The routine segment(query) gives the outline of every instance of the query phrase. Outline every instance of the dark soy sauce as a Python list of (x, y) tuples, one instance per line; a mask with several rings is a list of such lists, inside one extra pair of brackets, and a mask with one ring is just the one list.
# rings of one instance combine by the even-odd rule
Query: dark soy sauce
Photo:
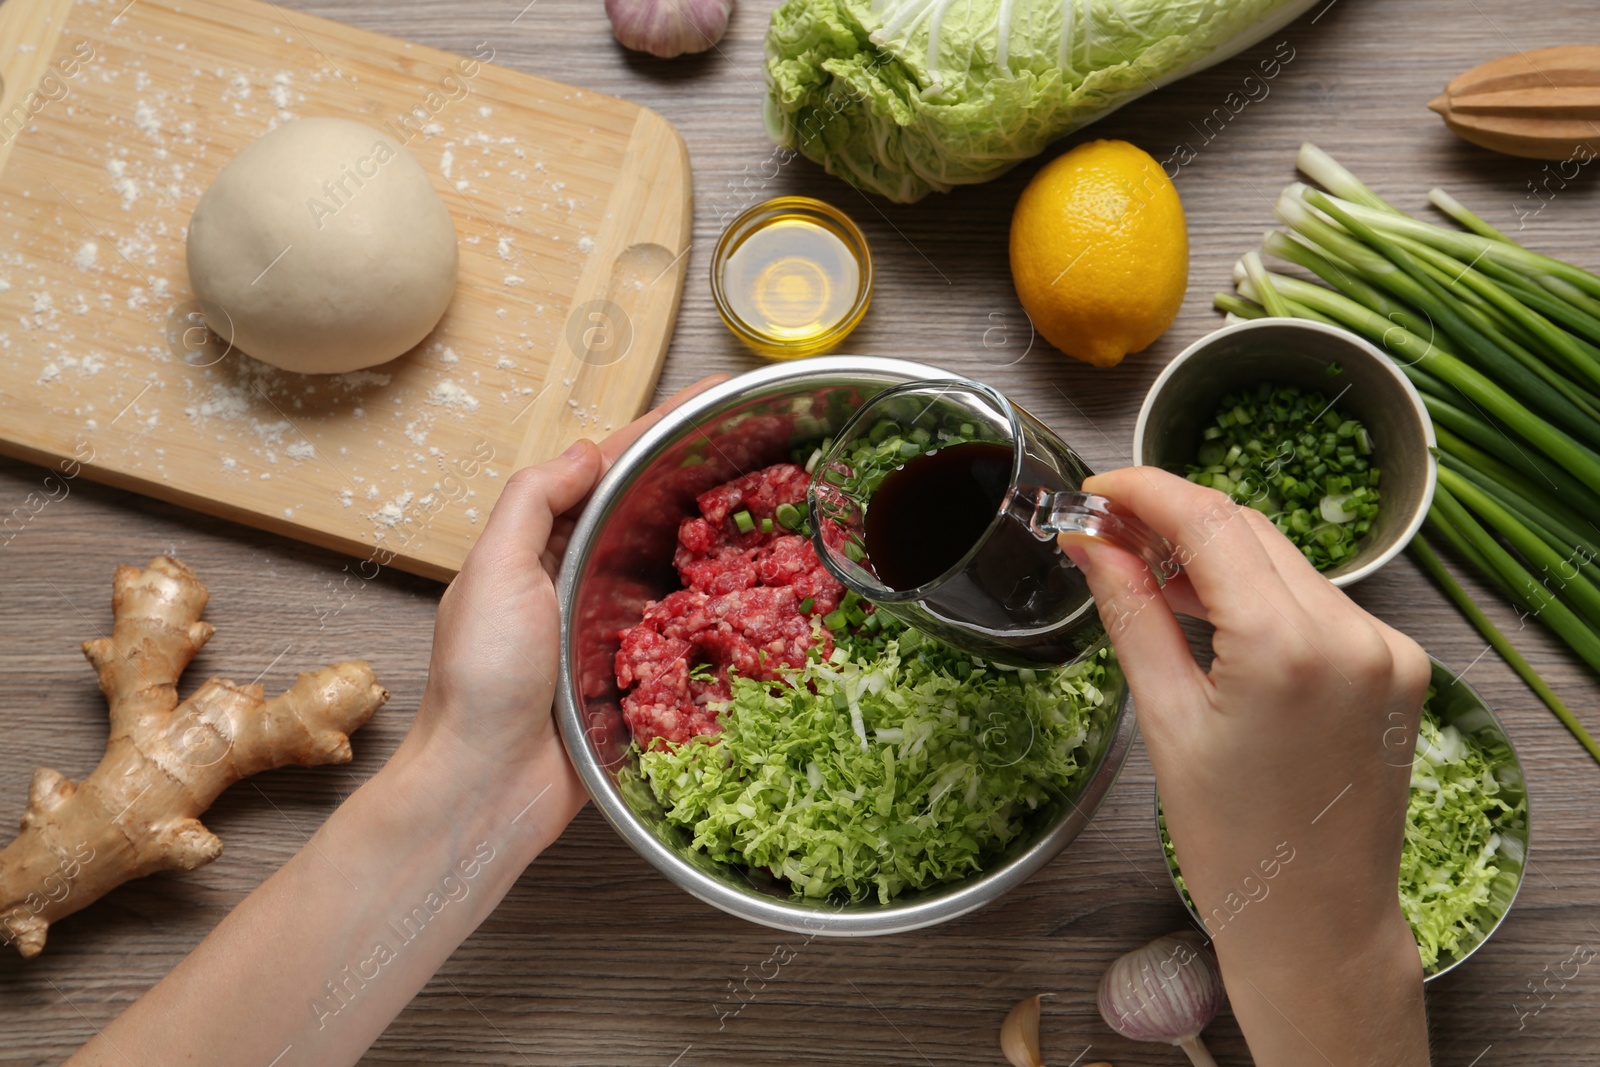
[[(953, 570), (981, 540), (983, 545), (962, 568), (941, 583), (923, 607), (936, 615), (964, 626), (968, 651), (1017, 665), (1056, 666), (1077, 657), (1101, 637), (1099, 626), (1078, 624), (1092, 608), (1088, 589), (1081, 574), (1051, 540), (1039, 541), (1020, 518), (1006, 516), (994, 522), (1010, 486), (1015, 450), (1008, 444), (963, 442), (920, 455), (887, 474), (868, 502), (863, 528), (867, 560), (883, 584), (902, 592), (921, 588)], [(1059, 485), (1063, 476), (1054, 468), (1025, 452), (1019, 485)]]
[(888, 474), (873, 494), (865, 517), (865, 548), (880, 581), (900, 592), (914, 589), (933, 581), (959, 563), (990, 527), (1009, 487), (1014, 451), (1009, 445), (983, 442), (964, 442), (920, 454)]

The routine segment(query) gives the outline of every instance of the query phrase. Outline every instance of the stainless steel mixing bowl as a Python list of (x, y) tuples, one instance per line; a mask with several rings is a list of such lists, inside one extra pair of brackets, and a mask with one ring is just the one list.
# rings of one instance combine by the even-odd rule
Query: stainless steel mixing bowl
[(845, 936), (890, 934), (930, 926), (978, 909), (1025, 880), (1060, 852), (1082, 830), (1118, 776), (1136, 731), (1123, 678), (1113, 667), (1105, 689), (1107, 699), (1097, 735), (1091, 739), (1091, 768), (1076, 792), (1034, 812), (1026, 831), (979, 874), (878, 904), (875, 900), (847, 903), (802, 900), (764, 871), (724, 865), (689, 847), (688, 833), (672, 824), (636, 775), (637, 761), (621, 711), (613, 666), (620, 631), (638, 622), (646, 603), (682, 586), (671, 564), (679, 521), (695, 512), (695, 495), (751, 470), (788, 459), (794, 446), (823, 439), (867, 398), (902, 381), (953, 376), (928, 365), (880, 358), (839, 356), (796, 361), (756, 370), (709, 389), (671, 412), (624, 453), (598, 486), (571, 536), (557, 587), (563, 625), (556, 713), (564, 743), (595, 805), (623, 839), (681, 889), (731, 914), (785, 931)]

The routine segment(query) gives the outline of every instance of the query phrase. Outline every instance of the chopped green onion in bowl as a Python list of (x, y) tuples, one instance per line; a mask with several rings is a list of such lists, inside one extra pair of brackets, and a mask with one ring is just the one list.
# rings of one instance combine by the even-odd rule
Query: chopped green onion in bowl
[(1380, 470), (1371, 462), (1375, 445), (1363, 424), (1344, 415), (1321, 392), (1264, 383), (1253, 389), (1229, 394), (1222, 399), (1212, 423), (1203, 431), (1195, 462), (1184, 469), (1189, 480), (1227, 493), (1234, 501), (1262, 511), (1320, 571), (1349, 560), (1378, 515)]

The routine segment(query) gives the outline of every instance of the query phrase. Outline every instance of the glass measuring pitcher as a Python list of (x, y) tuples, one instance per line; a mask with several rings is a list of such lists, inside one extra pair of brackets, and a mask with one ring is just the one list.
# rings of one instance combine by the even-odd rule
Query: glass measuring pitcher
[(1107, 498), (1079, 490), (1091, 472), (1061, 438), (992, 388), (962, 378), (913, 382), (880, 393), (856, 411), (815, 466), (808, 493), (816, 551), (828, 570), (851, 590), (902, 621), (971, 654), (1014, 666), (1060, 666), (1100, 648), (1105, 636), (1084, 576), (1057, 545), (1058, 534), (1073, 533), (1104, 540), (1139, 555), (1161, 582), (1178, 572), (1170, 545), (1134, 517), (1118, 510)]

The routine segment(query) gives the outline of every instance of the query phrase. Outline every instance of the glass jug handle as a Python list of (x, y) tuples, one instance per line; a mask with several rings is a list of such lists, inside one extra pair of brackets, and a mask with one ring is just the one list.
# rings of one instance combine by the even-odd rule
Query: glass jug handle
[(1130, 552), (1143, 560), (1159, 582), (1163, 583), (1180, 572), (1174, 547), (1140, 520), (1119, 509), (1105, 496), (1079, 491), (1053, 491), (1040, 489), (1030, 500), (1025, 493), (1017, 493), (1030, 532), (1041, 541), (1051, 540), (1062, 534), (1079, 534), (1101, 540)]

